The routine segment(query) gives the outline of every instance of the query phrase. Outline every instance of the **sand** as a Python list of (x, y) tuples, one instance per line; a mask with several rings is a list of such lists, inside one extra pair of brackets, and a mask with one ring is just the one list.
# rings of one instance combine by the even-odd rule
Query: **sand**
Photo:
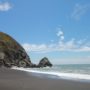
[(90, 90), (90, 82), (86, 82), (74, 81), (59, 79), (55, 79), (44, 77), (38, 77), (34, 75), (31, 73), (26, 72), (22, 71), (13, 70), (4, 68), (0, 68), (0, 90)]

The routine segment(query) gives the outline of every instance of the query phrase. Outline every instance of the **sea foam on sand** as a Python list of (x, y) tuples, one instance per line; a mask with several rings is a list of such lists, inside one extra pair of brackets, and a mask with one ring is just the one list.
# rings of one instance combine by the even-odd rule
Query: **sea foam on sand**
[(68, 79), (81, 80), (86, 80), (90, 81), (90, 75), (85, 74), (81, 74), (71, 73), (62, 73), (58, 72), (46, 71), (33, 70), (29, 68), (23, 68), (19, 67), (21, 68), (16, 67), (12, 67), (12, 69), (23, 71), (30, 72), (38, 74), (51, 75), (58, 76), (60, 78), (64, 79)]

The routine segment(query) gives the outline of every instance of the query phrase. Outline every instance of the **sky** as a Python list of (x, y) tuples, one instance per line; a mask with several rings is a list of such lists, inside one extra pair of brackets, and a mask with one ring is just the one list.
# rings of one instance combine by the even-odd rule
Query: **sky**
[(34, 63), (38, 63), (39, 62), (41, 58), (46, 57), (54, 64), (90, 64), (90, 0), (0, 0), (0, 31), (8, 34), (18, 41), (24, 48), (30, 57), (32, 62)]

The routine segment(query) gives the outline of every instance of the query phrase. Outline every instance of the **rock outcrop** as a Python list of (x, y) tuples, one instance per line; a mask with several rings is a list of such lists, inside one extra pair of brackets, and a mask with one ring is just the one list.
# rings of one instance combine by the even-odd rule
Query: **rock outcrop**
[(31, 61), (29, 57), (22, 46), (15, 40), (13, 38), (6, 34), (2, 32), (0, 32), (0, 65), (2, 65), (2, 64), (7, 67), (11, 67), (12, 65), (20, 67), (22, 66), (25, 67), (23, 66), (27, 67), (30, 66), (28, 67), (32, 66), (32, 65)]
[(0, 32), (0, 66), (3, 66), (1, 65), (8, 67), (14, 66), (23, 67), (35, 67), (40, 66), (38, 67), (43, 67), (43, 65), (46, 66), (50, 65), (50, 64), (46, 62), (47, 58), (45, 59), (44, 57), (44, 60), (40, 60), (42, 61), (38, 64), (40, 65), (36, 65), (32, 63), (28, 55), (23, 47), (14, 39), (10, 36), (2, 32)]
[(45, 57), (41, 59), (38, 65), (38, 67), (48, 67), (46, 66), (52, 67), (52, 65), (50, 61), (49, 61), (47, 57)]

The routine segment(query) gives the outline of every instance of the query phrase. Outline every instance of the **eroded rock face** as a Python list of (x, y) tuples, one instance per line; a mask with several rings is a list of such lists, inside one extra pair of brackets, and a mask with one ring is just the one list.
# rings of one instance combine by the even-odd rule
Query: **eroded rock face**
[(45, 57), (41, 59), (38, 65), (38, 67), (48, 67), (46, 66), (52, 67), (52, 65), (50, 61), (49, 61), (47, 57)]

